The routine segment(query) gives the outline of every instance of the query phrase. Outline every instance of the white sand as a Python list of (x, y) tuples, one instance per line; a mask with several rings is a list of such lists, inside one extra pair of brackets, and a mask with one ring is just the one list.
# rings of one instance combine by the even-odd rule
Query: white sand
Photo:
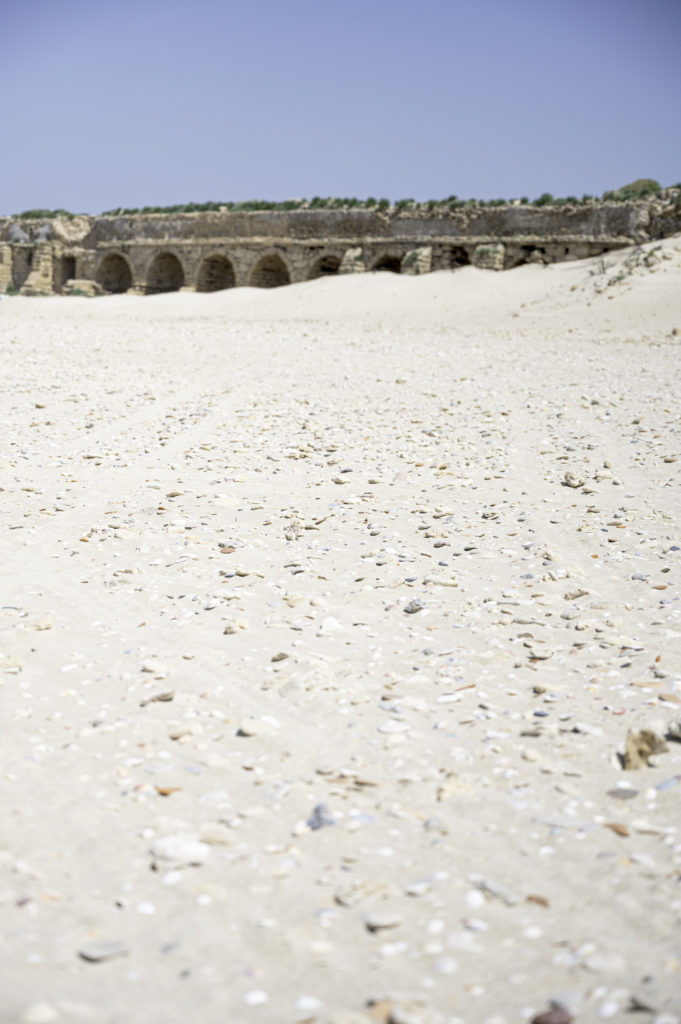
[[(681, 743), (670, 742), (648, 767), (624, 772), (618, 759), (629, 729), (664, 729), (681, 711), (681, 530), (681, 243), (670, 238), (646, 264), (627, 251), (599, 260), (496, 274), (469, 269), (412, 279), (383, 274), (323, 280), (278, 290), (140, 298), (3, 300), (0, 304), (2, 367), (0, 698), (2, 702), (0, 1021), (4, 1024), (211, 1024), (390, 1021), (394, 1024), (512, 1024), (530, 1019), (556, 999), (583, 1021), (628, 1021), (632, 997), (648, 1007), (635, 1021), (681, 1021)], [(583, 487), (564, 486), (566, 471), (586, 481)]]

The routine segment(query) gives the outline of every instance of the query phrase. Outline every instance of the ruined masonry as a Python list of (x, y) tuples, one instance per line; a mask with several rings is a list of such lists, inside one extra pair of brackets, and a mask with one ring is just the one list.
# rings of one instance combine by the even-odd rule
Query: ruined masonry
[(61, 217), (43, 220), (0, 218), (0, 292), (18, 292), (23, 295), (130, 293), (147, 295), (178, 290), (208, 292), (239, 286), (273, 287), (329, 275), (382, 270), (414, 275), (469, 265), (492, 270), (509, 269), (528, 262), (549, 263), (582, 258), (681, 232), (681, 208), (658, 198), (627, 203), (603, 202), (557, 206), (519, 205), (441, 208), (431, 212), (366, 209), (207, 213)]

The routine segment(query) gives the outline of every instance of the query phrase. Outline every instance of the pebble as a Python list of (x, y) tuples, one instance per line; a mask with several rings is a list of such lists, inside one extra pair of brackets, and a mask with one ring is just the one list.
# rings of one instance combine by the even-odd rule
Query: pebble
[(382, 911), (378, 910), (366, 914), (364, 919), (367, 930), (372, 933), (395, 928), (403, 923), (403, 919), (402, 915), (396, 912), (386, 910)]
[(130, 951), (128, 945), (122, 941), (110, 940), (89, 943), (81, 947), (78, 952), (81, 959), (93, 963), (104, 962), (119, 957), (128, 955)]
[(336, 821), (331, 814), (326, 804), (320, 803), (314, 807), (312, 812), (306, 823), (309, 828), (314, 831), (327, 827), (336, 825)]
[(148, 658), (141, 665), (141, 671), (144, 673), (151, 674), (158, 678), (165, 677), (168, 673), (168, 667), (161, 661), (154, 658)]
[(322, 1008), (322, 1000), (314, 996), (308, 995), (302, 995), (297, 998), (295, 1006), (296, 1010), (309, 1013), (314, 1013)]
[(237, 735), (243, 737), (268, 737), (273, 736), (276, 732), (276, 727), (271, 720), (266, 720), (262, 718), (247, 717), (240, 720), (236, 732)]
[(354, 879), (348, 883), (337, 888), (334, 894), (334, 901), (343, 907), (350, 908), (359, 907), (385, 900), (393, 894), (394, 890), (393, 886), (380, 879)]
[(253, 1007), (263, 1005), (269, 1001), (269, 996), (265, 991), (258, 989), (254, 989), (244, 994), (242, 1000), (245, 1005)]
[(558, 1003), (551, 1003), (548, 1009), (536, 1015), (532, 1019), (531, 1024), (570, 1024), (574, 1020), (574, 1016), (567, 1007)]
[(210, 853), (210, 845), (195, 838), (175, 834), (156, 839), (150, 848), (150, 852), (153, 862), (168, 862), (178, 866), (199, 866), (206, 861)]
[(678, 715), (667, 723), (667, 733), (670, 738), (681, 741), (681, 714)]
[(586, 478), (582, 475), (573, 471), (566, 471), (564, 477), (564, 481), (567, 486), (574, 489), (583, 487), (586, 482)]

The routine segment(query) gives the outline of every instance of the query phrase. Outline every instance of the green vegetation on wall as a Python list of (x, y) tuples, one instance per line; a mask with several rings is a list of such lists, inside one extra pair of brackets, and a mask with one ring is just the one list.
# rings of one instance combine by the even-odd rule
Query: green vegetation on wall
[[(221, 212), (267, 212), (271, 211), (371, 209), (386, 212), (392, 209), (399, 212), (412, 211), (422, 213), (432, 213), (466, 207), (494, 207), (526, 205), (545, 207), (585, 205), (602, 201), (627, 203), (648, 199), (664, 191), (658, 181), (651, 179), (639, 179), (618, 189), (605, 191), (600, 199), (588, 194), (578, 198), (572, 195), (559, 198), (546, 191), (532, 201), (526, 196), (516, 199), (464, 200), (453, 194), (445, 199), (432, 199), (422, 202), (407, 198), (391, 201), (385, 198), (370, 197), (366, 199), (315, 196), (311, 199), (292, 199), (281, 201), (253, 200), (177, 204), (168, 206), (120, 207), (102, 212), (104, 216), (113, 216)], [(74, 214), (65, 210), (32, 209), (16, 215), (21, 219), (34, 220), (52, 219), (58, 217), (73, 218)], [(681, 183), (670, 187), (680, 191), (675, 198), (676, 205), (681, 205), (681, 187)]]

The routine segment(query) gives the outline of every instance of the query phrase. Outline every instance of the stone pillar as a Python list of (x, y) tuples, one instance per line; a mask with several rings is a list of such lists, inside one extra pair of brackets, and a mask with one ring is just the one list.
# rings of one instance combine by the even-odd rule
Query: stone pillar
[(20, 290), (20, 294), (30, 296), (54, 294), (53, 277), (53, 256), (52, 245), (48, 242), (39, 242), (34, 249), (32, 268), (27, 279)]
[(344, 254), (339, 269), (339, 274), (358, 273), (362, 273), (366, 271), (366, 266), (362, 247), (348, 248)]
[(6, 243), (0, 243), (0, 293), (3, 293), (13, 286), (12, 269), (12, 255), (11, 246)]
[(401, 263), (400, 272), (402, 274), (415, 276), (431, 272), (432, 266), (432, 246), (424, 246), (409, 251), (404, 257)]
[(502, 270), (504, 266), (505, 248), (504, 243), (493, 243), (489, 242), (476, 246), (471, 262), (475, 266), (481, 269)]

